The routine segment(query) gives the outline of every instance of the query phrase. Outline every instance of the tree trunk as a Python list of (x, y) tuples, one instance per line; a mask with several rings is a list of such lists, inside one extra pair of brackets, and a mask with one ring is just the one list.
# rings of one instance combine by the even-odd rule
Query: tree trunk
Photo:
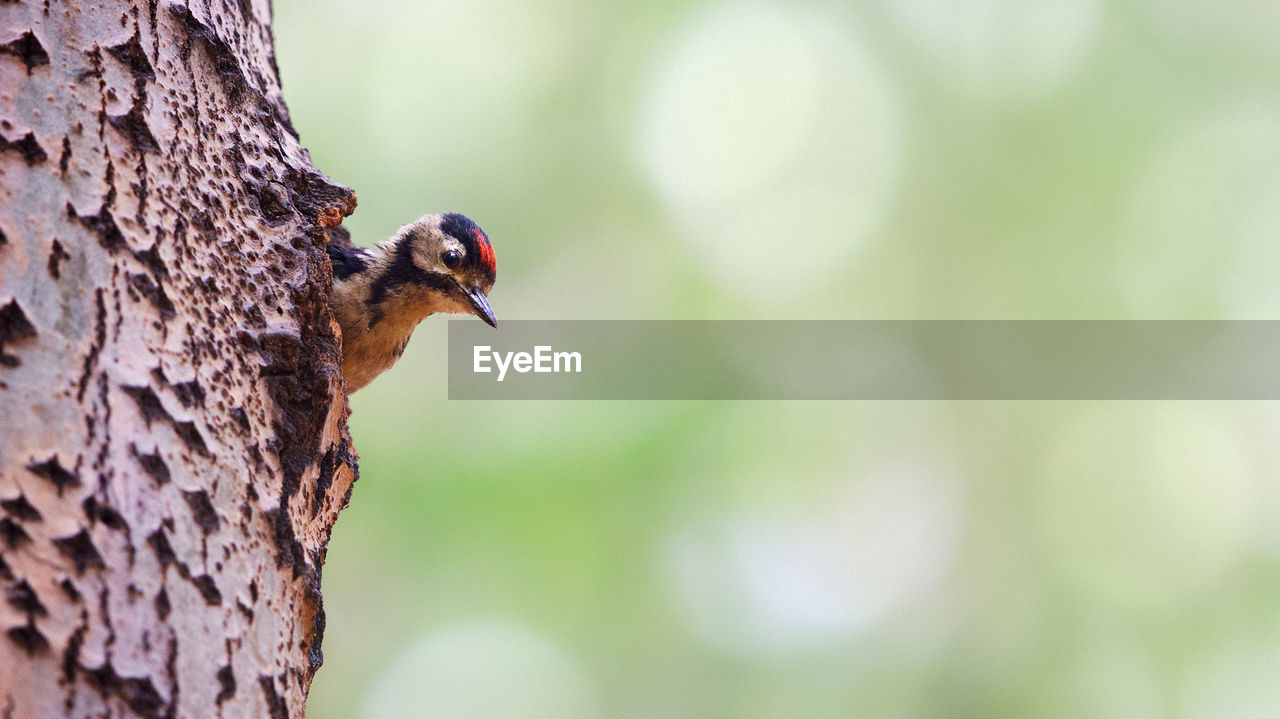
[(173, 0), (0, 0), (0, 588), (0, 717), (301, 717), (311, 678), (321, 660), (320, 570), (330, 530), (355, 478), (335, 326), (326, 306), (332, 276), (324, 248), (326, 231), (354, 209), (354, 195), (317, 172), (287, 118), (274, 61), (268, 0), (178, 2)]

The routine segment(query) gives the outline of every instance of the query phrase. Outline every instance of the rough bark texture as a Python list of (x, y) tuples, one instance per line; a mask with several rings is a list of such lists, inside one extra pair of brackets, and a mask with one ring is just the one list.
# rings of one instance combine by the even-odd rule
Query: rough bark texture
[(0, 717), (300, 717), (311, 678), (321, 659), (320, 569), (329, 532), (354, 480), (335, 330), (326, 305), (331, 272), (324, 250), (325, 232), (354, 209), (354, 196), (316, 171), (287, 119), (273, 58), (269, 0), (43, 0), (0, 0), (0, 590)]

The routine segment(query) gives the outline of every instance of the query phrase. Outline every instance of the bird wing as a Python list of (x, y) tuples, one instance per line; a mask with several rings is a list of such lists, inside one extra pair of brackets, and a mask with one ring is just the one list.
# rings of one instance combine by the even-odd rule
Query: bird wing
[(368, 257), (365, 250), (350, 245), (343, 247), (331, 244), (326, 248), (332, 265), (333, 276), (337, 280), (345, 280), (353, 274), (365, 270), (368, 265)]

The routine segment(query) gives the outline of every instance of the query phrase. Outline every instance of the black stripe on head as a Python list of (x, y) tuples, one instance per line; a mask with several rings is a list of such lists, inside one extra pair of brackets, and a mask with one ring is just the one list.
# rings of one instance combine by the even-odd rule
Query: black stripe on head
[(469, 251), (474, 244), (473, 232), (479, 229), (475, 223), (465, 216), (457, 213), (449, 213), (442, 216), (440, 227), (442, 232), (464, 243)]
[(412, 254), (412, 244), (406, 238), (396, 244), (396, 249), (386, 270), (375, 278), (371, 284), (369, 301), (372, 307), (370, 325), (375, 324), (381, 319), (381, 312), (378, 308), (386, 299), (388, 293), (405, 285), (416, 284), (447, 292), (457, 287), (456, 281), (450, 275), (424, 271), (414, 262)]
[(491, 282), (496, 274), (496, 265), (494, 253), (487, 236), (473, 221), (461, 214), (451, 213), (441, 216), (441, 231), (462, 243), (466, 251), (466, 266), (480, 268)]

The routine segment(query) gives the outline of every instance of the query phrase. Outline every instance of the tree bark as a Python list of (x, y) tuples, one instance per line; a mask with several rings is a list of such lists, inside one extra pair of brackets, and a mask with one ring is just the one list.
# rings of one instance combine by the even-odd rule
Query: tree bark
[(0, 717), (301, 717), (311, 677), (320, 664), (324, 621), (319, 586), (326, 541), (355, 479), (336, 331), (326, 303), (332, 275), (324, 249), (327, 231), (355, 208), (354, 194), (317, 172), (289, 122), (274, 61), (268, 0), (29, 0), (0, 0), (0, 588)]

